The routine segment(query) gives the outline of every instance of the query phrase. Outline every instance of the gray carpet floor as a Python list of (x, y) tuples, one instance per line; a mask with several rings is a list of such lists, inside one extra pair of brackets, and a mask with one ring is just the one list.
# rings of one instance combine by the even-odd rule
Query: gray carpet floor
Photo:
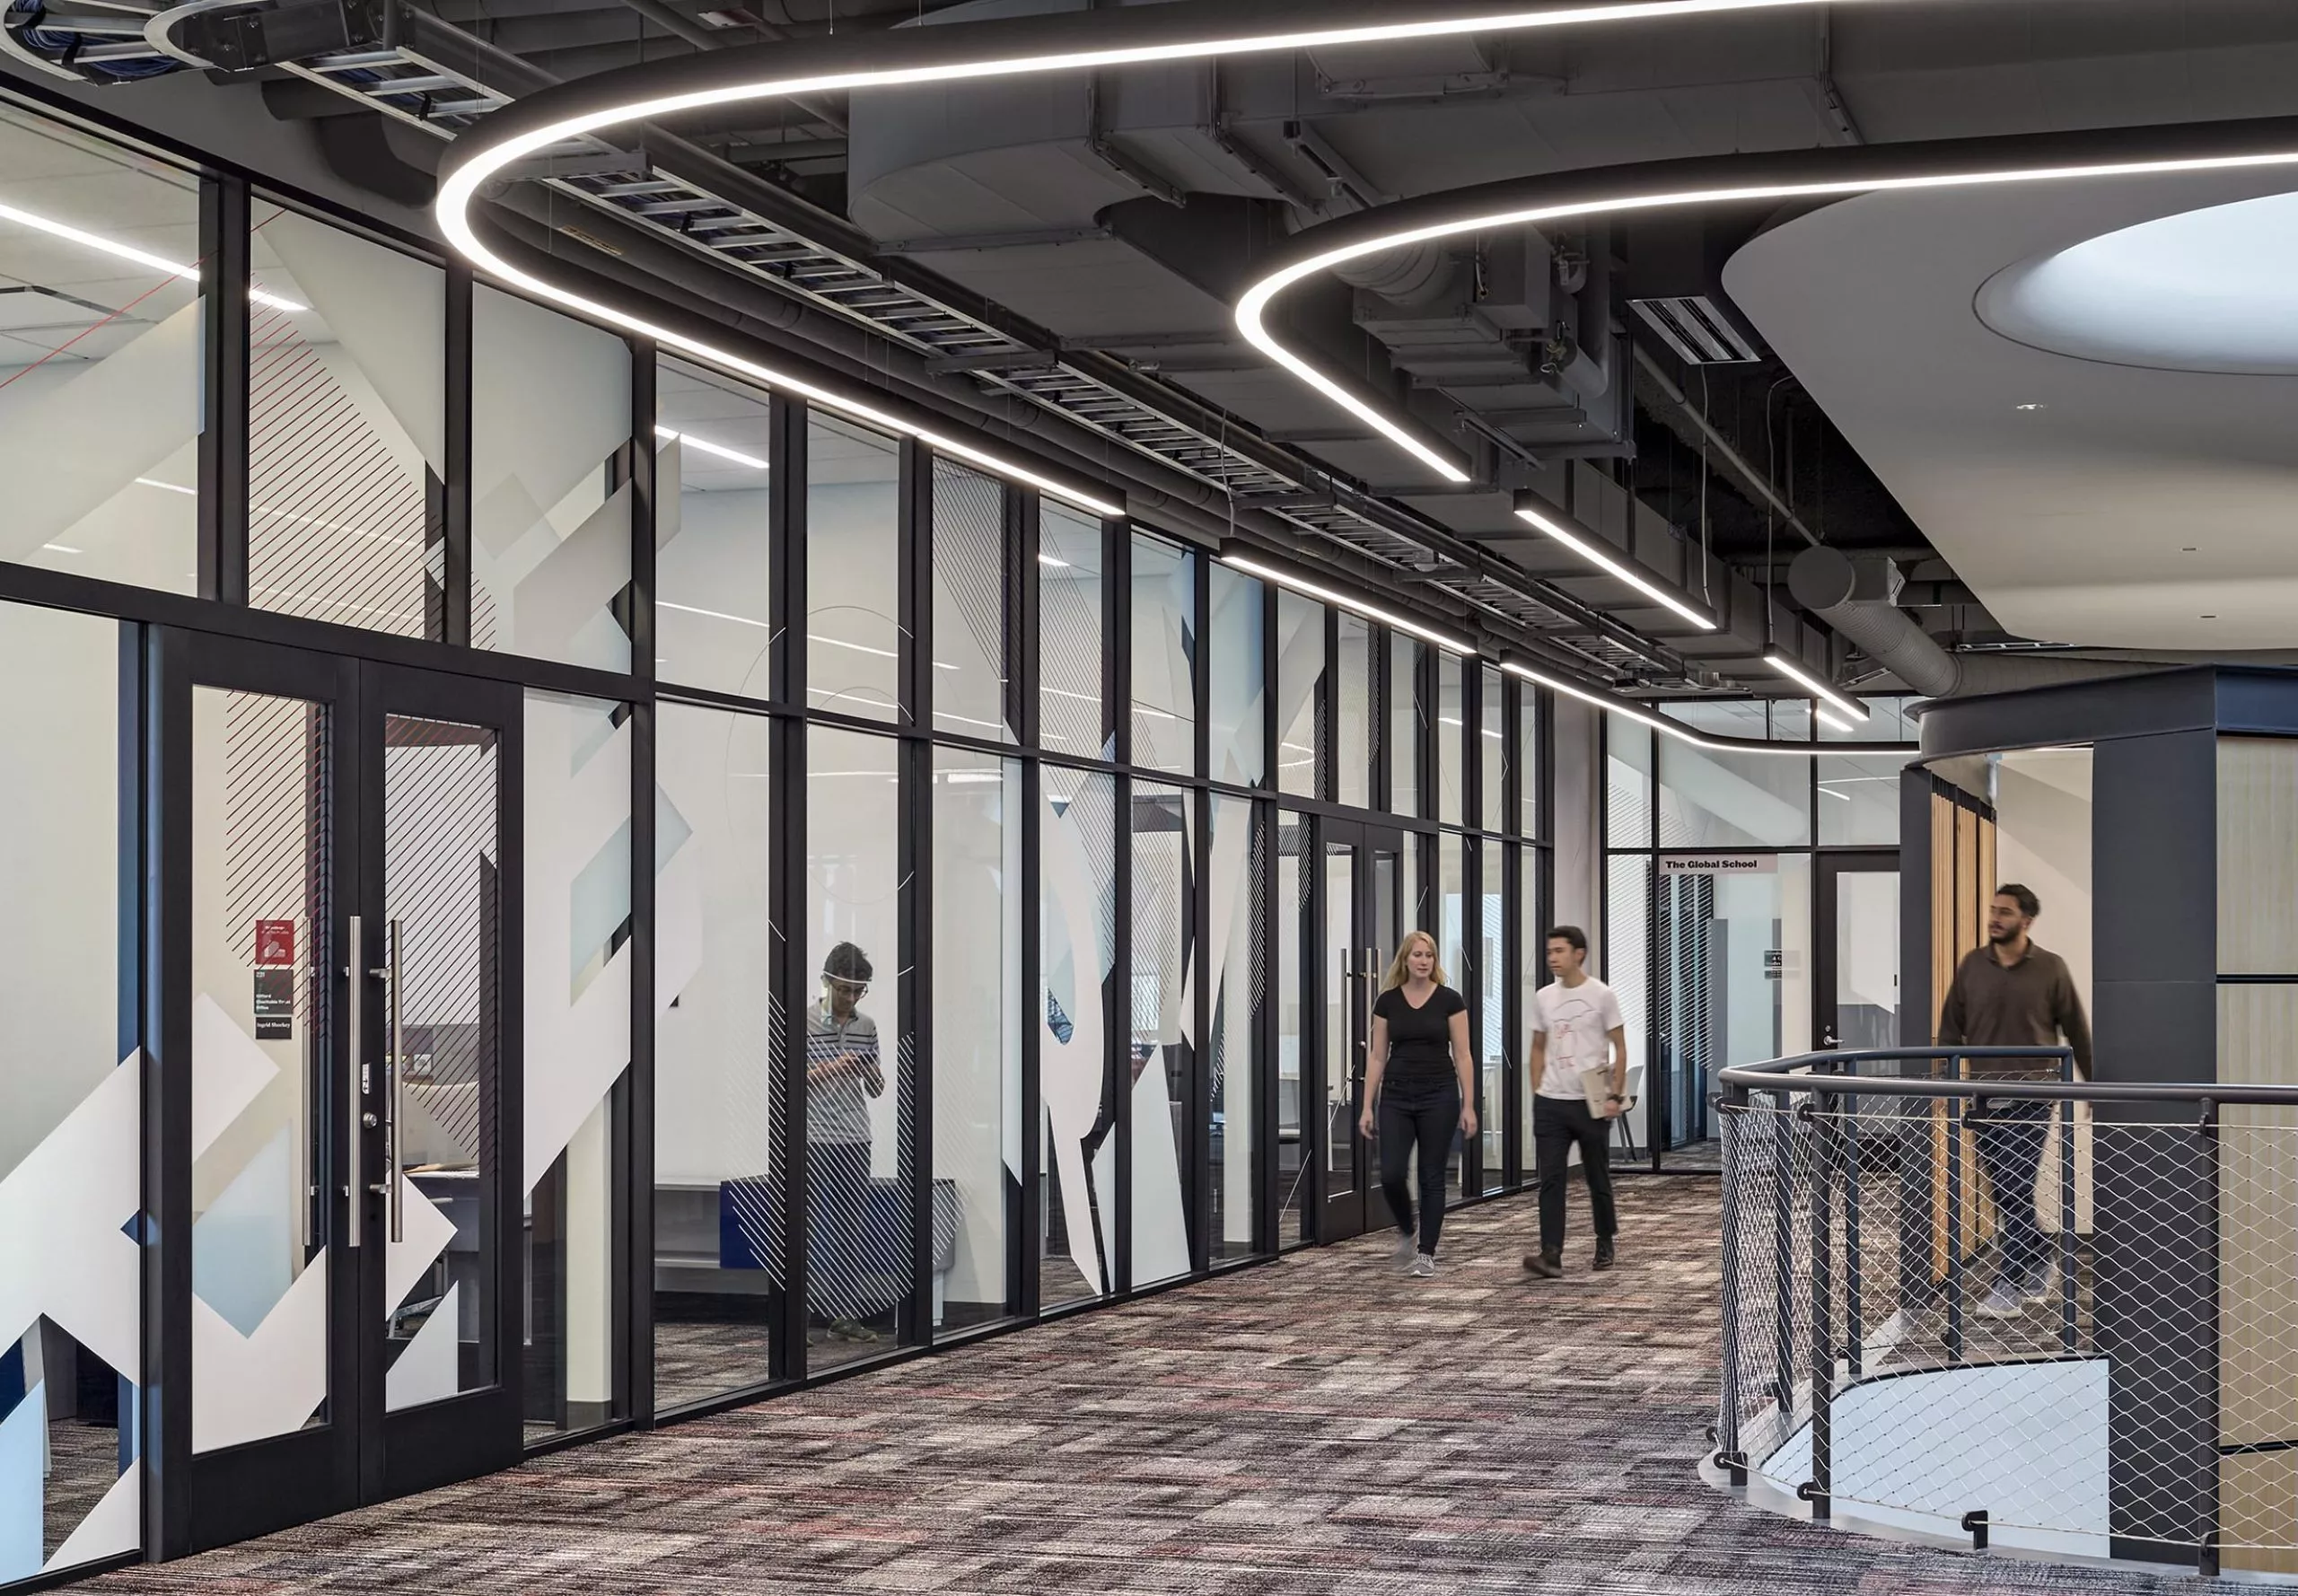
[(556, 1453), (518, 1469), (173, 1565), (109, 1575), (96, 1589), (241, 1596), (310, 1591), (739, 1596), (755, 1592), (1156, 1592), (1184, 1596), (1601, 1592), (1671, 1596), (2040, 1592), (2192, 1593), (2235, 1587), (1918, 1548), (1794, 1522), (1743, 1506), (1695, 1477), (1713, 1407), (1716, 1276), (1713, 1180), (1624, 1181), (1621, 1267), (1588, 1275), (1584, 1227), (1575, 1232), (1564, 1281), (1532, 1282), (1518, 1267), (1534, 1218), (1530, 1200), (1510, 1199), (1455, 1216), (1433, 1282), (1390, 1274), (1385, 1237), (1322, 1250), (756, 1407)]

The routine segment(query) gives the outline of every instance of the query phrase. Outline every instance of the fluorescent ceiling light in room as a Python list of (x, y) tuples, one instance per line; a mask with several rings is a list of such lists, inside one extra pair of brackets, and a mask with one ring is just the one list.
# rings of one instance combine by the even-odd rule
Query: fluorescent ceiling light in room
[(1476, 658), (1480, 651), (1468, 640), (1427, 626), (1343, 590), (1329, 587), (1242, 552), (1224, 549), (1219, 557), (1223, 563), (1300, 593), (1334, 604), (1462, 655)]
[(1574, 554), (1705, 631), (1715, 631), (1717, 624), (1709, 615), (1672, 594), (1607, 550), (1584, 532), (1566, 526), (1544, 511), (1527, 495), (1520, 493), (1515, 499), (1514, 514)]
[(1852, 731), (1870, 717), (1866, 706), (1828, 683), (1784, 653), (1773, 648), (1765, 654), (1766, 664), (1812, 694), (1824, 706), (1817, 710), (1823, 719), (1828, 718), (1827, 707), (1833, 707), (1839, 730)]
[(770, 469), (767, 460), (659, 425), (654, 428), (658, 439), (664, 441), (678, 441), (685, 447), (750, 469), (763, 471)]
[[(202, 276), (197, 267), (182, 264), (153, 253), (18, 207), (0, 205), (0, 222), (9, 223), (146, 267), (171, 277), (198, 282)], [(305, 305), (251, 286), (249, 296), (254, 301), (284, 311), (297, 312), (309, 309)]]

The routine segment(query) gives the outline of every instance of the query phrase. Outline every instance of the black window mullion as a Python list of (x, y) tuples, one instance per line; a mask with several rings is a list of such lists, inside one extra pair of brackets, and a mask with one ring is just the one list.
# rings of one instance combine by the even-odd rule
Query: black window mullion
[(614, 1204), (618, 1322), (624, 1337), (615, 1412), (650, 1425), (653, 1415), (654, 1107), (654, 978), (657, 706), (652, 695), (655, 656), (654, 608), (656, 526), (656, 357), (650, 341), (631, 347), (631, 428), (628, 478), (631, 489), (630, 573), (624, 619), (630, 635), (632, 670), (642, 695), (632, 704), (631, 970), (631, 1065), (614, 1120), (622, 1200)]
[(1211, 1106), (1209, 1058), (1212, 1046), (1213, 996), (1207, 974), (1214, 968), (1210, 898), (1212, 796), (1201, 787), (1183, 792), (1183, 802), (1195, 807), (1197, 820), (1193, 832), (1190, 900), (1185, 909), (1192, 917), (1191, 955), (1194, 960), (1192, 1037), (1188, 1064), (1186, 1127), (1188, 1155), (1184, 1162), (1187, 1212), (1184, 1216), (1193, 1272), (1208, 1269), (1213, 1253), (1211, 1232), (1213, 1172), (1210, 1150)]
[(1316, 674), (1315, 738), (1316, 748), (1313, 792), (1324, 802), (1337, 802), (1339, 787), (1338, 768), (1339, 742), (1338, 721), (1338, 613), (1328, 605), (1320, 609), (1323, 657), (1322, 669)]
[[(1108, 1215), (1114, 1291), (1127, 1292), (1132, 1286), (1132, 1036), (1131, 985), (1133, 939), (1132, 807), (1135, 785), (1130, 776), (1120, 774), (1110, 777), (1115, 796), (1113, 835), (1113, 962), (1105, 984), (1105, 1080), (1110, 1134), (1115, 1139), (1113, 1215)], [(1087, 1163), (1089, 1183), (1092, 1159)]]
[[(1023, 764), (1020, 890), (1024, 897), (1021, 925), (1022, 989), (1025, 995), (1021, 1039), (1020, 1121), (1023, 1128), (1016, 1223), (1009, 1232), (1007, 1300), (1024, 1319), (1036, 1316), (1041, 1309), (1041, 1258), (1044, 1250), (1042, 1200), (1044, 1130), (1040, 1077), (1040, 1039), (1045, 1029), (1039, 969), (1041, 959), (1041, 767), (1033, 758)], [(1029, 545), (1030, 568), (1035, 568), (1034, 538)]]
[(203, 182), (199, 212), (203, 342), (202, 422), (197, 442), (197, 591), (200, 596), (242, 607), (249, 602), (249, 546), (250, 197), (244, 180), (221, 176)]
[[(772, 1084), (776, 1157), (783, 1176), (780, 1200), (781, 1293), (768, 1372), (774, 1380), (803, 1378), (807, 1366), (807, 1198), (805, 1118), (805, 1005), (811, 983), (804, 968), (805, 862), (806, 726), (794, 715), (776, 715), (770, 722), (771, 769), (783, 801), (772, 807), (768, 825), (770, 916), (774, 929), (768, 958), (771, 1048), (779, 1066)], [(804, 706), (806, 580), (806, 415), (803, 402), (777, 393), (770, 400), (768, 514), (770, 696), (786, 706)]]
[[(474, 280), (469, 267), (457, 261), (447, 267), (444, 283), (443, 481), (436, 484), (436, 538), (441, 547), (439, 641), (466, 646), (471, 640), (472, 575), (471, 563), (473, 432), (472, 428)], [(652, 541), (647, 546), (651, 570)]]
[(1039, 504), (1035, 492), (1005, 484), (1002, 496), (1005, 549), (1004, 658), (1005, 718), (1017, 741), (1029, 748), (1038, 743), (1040, 674), (1038, 632), (1039, 609)]

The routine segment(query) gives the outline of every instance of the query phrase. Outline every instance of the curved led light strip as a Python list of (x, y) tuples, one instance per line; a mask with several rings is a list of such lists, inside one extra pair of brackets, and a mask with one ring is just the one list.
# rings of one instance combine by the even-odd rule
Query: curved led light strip
[[(1267, 357), (1450, 482), (1465, 483), (1470, 478), (1455, 460), (1424, 442), (1417, 424), (1370, 400), (1285, 346), (1267, 328), (1269, 308), (1285, 289), (1347, 262), (1397, 249), (1470, 234), (1661, 209), (1842, 197), (1882, 191), (2004, 185), (2298, 164), (2298, 128), (2287, 118), (2061, 135), (1699, 158), (1636, 167), (1551, 174), (1415, 198), (1321, 224), (1296, 236), (1307, 252), (1252, 285), (1235, 306), (1235, 321), (1241, 336)], [(2208, 153), (2136, 159), (2082, 158), (2084, 149), (2135, 143), (2153, 142), (2168, 153), (2187, 145), (2221, 146)], [(1846, 175), (1804, 178), (1785, 174), (1845, 167)]]
[[(481, 189), (505, 168), (569, 140), (713, 107), (814, 94), (1330, 47), (1816, 6), (1829, 0), (1616, 0), (1594, 4), (1532, 3), (1504, 7), (1460, 6), (1446, 14), (1350, 25), (1336, 18), (1333, 0), (1269, 8), (1241, 24), (1229, 0), (893, 31), (865, 36), (702, 53), (595, 75), (531, 95), (490, 116), (452, 145), (434, 211), (450, 246), (473, 265), (522, 291), (766, 386), (798, 394), (837, 413), (925, 441), (943, 452), (1102, 515), (1122, 514), (1121, 505), (871, 404), (552, 282), (504, 259), (478, 236), (471, 212)], [(1415, 439), (1411, 448), (1457, 481), (1468, 478), (1431, 445)], [(1831, 0), (1835, 5), (1890, 4), (1894, 0)], [(1401, 425), (1383, 420), (1381, 431), (1401, 436)]]
[(1906, 742), (1825, 743), (1785, 744), (1705, 734), (1676, 720), (1647, 711), (1642, 706), (1528, 666), (1514, 658), (1502, 658), (1501, 669), (1606, 712), (1620, 715), (1684, 743), (1707, 751), (1799, 758), (1914, 756), (1920, 752), (1920, 744)]

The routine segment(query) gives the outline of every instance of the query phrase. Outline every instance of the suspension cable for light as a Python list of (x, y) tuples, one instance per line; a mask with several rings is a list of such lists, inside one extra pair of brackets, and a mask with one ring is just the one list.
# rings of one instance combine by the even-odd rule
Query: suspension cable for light
[[(1504, 7), (1466, 4), (1442, 15), (1349, 23), (1334, 0), (1304, 0), (1241, 22), (1229, 0), (986, 22), (741, 48), (645, 63), (548, 88), (496, 111), (453, 142), (434, 209), (448, 244), (474, 266), (532, 295), (869, 425), (918, 437), (942, 452), (1105, 516), (1123, 513), (1104, 496), (885, 408), (520, 268), (480, 239), (471, 212), (483, 188), (510, 167), (556, 146), (629, 125), (731, 104), (838, 92), (1291, 50), (1761, 11), (1814, 8), (1831, 0), (1607, 0), (1575, 4), (1539, 0)], [(1388, 421), (1383, 433), (1413, 439), (1412, 448), (1452, 480), (1467, 481), (1466, 472), (1405, 424)], [(1916, 3), (1913, 0), (1832, 0), (1835, 6)]]
[[(1802, 667), (1799, 662), (1776, 648), (1767, 652), (1764, 663), (1811, 693), (1819, 702), (1814, 710), (1821, 718), (1846, 732), (1855, 730), (1871, 715), (1866, 706)], [(1829, 715), (1830, 706), (1837, 713)]]
[(1541, 509), (1536, 497), (1520, 491), (1515, 497), (1514, 514), (1574, 554), (1705, 631), (1716, 630), (1717, 622), (1710, 616), (1636, 572), (1630, 565), (1603, 550), (1592, 539), (1566, 526)]

